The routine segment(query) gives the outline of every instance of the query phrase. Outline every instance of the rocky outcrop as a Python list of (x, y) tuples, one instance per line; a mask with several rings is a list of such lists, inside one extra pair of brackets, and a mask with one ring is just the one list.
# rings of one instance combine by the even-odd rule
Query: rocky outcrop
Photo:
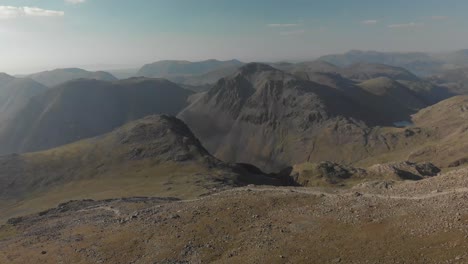
[(429, 162), (423, 163), (415, 163), (406, 161), (404, 162), (399, 162), (383, 164), (379, 164), (372, 166), (367, 169), (368, 173), (370, 173), (387, 178), (393, 178), (407, 180), (420, 180), (429, 177), (433, 177), (438, 175), (442, 171), (433, 164)]
[(431, 163), (413, 163), (408, 161), (374, 165), (366, 169), (359, 168), (327, 161), (319, 163), (306, 163), (295, 165), (290, 175), (294, 182), (301, 186), (309, 187), (322, 186), (351, 186), (365, 182), (373, 182), (376, 184), (388, 183), (384, 186), (389, 186), (389, 181), (412, 180), (420, 180), (436, 176), (442, 171)]

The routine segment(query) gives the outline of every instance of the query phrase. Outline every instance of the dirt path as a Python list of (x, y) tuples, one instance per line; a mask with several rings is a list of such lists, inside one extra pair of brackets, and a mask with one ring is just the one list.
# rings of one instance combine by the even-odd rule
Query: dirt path
[(433, 191), (429, 193), (425, 194), (417, 194), (412, 196), (396, 195), (373, 194), (369, 193), (363, 193), (356, 191), (341, 192), (337, 193), (327, 192), (316, 190), (308, 188), (304, 188), (266, 187), (243, 187), (225, 191), (208, 196), (195, 199), (187, 200), (183, 200), (179, 202), (193, 202), (203, 200), (209, 197), (217, 196), (232, 192), (272, 192), (295, 193), (306, 194), (318, 196), (331, 196), (335, 197), (342, 196), (357, 195), (362, 197), (384, 199), (407, 200), (422, 200), (429, 199), (452, 194), (463, 193), (468, 193), (468, 187), (458, 188), (450, 190), (444, 191)]
[(295, 189), (287, 188), (289, 189), (281, 188), (244, 188), (230, 191), (252, 191), (256, 192), (269, 191), (293, 192), (297, 193), (315, 195), (333, 196), (354, 195), (358, 194), (363, 197), (373, 198), (390, 199), (413, 200), (420, 200), (429, 199), (442, 196), (459, 193), (468, 193), (468, 186), (463, 188), (459, 188), (446, 191), (438, 192), (433, 192), (425, 194), (421, 194), (412, 196), (392, 195), (372, 194), (366, 193), (362, 193), (354, 191), (339, 193), (332, 193), (320, 191), (304, 188), (293, 188)]

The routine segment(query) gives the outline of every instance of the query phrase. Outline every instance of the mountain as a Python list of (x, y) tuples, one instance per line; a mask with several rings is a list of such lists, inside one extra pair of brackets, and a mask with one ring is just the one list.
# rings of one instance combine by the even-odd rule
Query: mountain
[(33, 97), (42, 93), (48, 89), (46, 87), (30, 79), (26, 78), (17, 78), (4, 74), (0, 73), (0, 127), (2, 127), (7, 120), (10, 120), (15, 117), (15, 114), (25, 106), (29, 101)]
[(95, 72), (90, 72), (82, 69), (74, 68), (68, 68), (64, 69), (56, 69), (51, 71), (47, 71), (29, 75), (28, 77), (44, 85), (49, 87), (53, 87), (71, 80), (80, 79), (90, 79), (90, 80), (94, 79), (96, 80), (111, 81), (118, 80), (114, 76), (109, 73), (101, 71)]
[(81, 79), (68, 82), (47, 91), (33, 98), (29, 102), (17, 115), (13, 121), (8, 123), (0, 133), (0, 153), (26, 152), (42, 150), (105, 133), (127, 122), (152, 114), (176, 114), (187, 105), (187, 99), (193, 93), (166, 80), (158, 79), (134, 78), (115, 82)]
[(58, 203), (73, 199), (96, 198), (104, 199), (117, 197), (150, 196), (163, 195), (182, 198), (193, 197), (212, 192), (214, 188), (227, 188), (251, 183), (262, 184), (281, 184), (280, 180), (269, 177), (259, 172), (240, 165), (233, 165), (224, 163), (211, 156), (203, 147), (184, 123), (174, 117), (162, 115), (144, 117), (129, 123), (107, 134), (45, 151), (18, 155), (0, 156), (0, 198), (5, 202), (24, 201), (12, 211), (5, 211), (8, 207), (3, 206), (0, 216), (4, 218), (7, 213), (11, 215), (22, 210), (37, 211), (43, 210)]
[[(376, 124), (383, 121), (382, 117), (343, 91), (302, 79), (264, 64), (252, 63), (242, 67), (235, 75), (221, 79), (212, 89), (200, 96), (177, 116), (184, 120), (209, 151), (219, 158), (229, 161), (252, 163), (266, 170), (276, 170), (311, 158), (309, 153), (316, 148), (318, 144), (317, 139), (322, 135), (329, 135), (333, 145), (348, 139), (355, 133), (359, 134), (364, 133), (367, 124)], [(362, 92), (367, 92), (354, 86)], [(329, 160), (322, 156), (323, 160)]]
[(137, 76), (151, 77), (158, 78), (165, 78), (169, 79), (174, 78), (178, 78), (194, 76), (206, 74), (215, 71), (225, 69), (225, 68), (240, 67), (243, 63), (239, 61), (235, 60), (223, 61), (213, 60), (209, 60), (196, 62), (184, 61), (179, 61), (167, 60), (165, 61), (160, 61), (150, 64), (145, 65), (138, 71)]
[[(426, 144), (439, 144), (443, 140), (436, 129), (421, 125), (410, 117), (429, 105), (423, 96), (403, 83), (384, 77), (376, 78), (359, 83), (345, 78), (336, 73), (316, 73), (300, 77), (278, 70), (268, 65), (252, 63), (241, 68), (236, 74), (220, 80), (212, 89), (194, 98), (189, 106), (178, 115), (188, 125), (209, 151), (219, 158), (231, 162), (241, 162), (250, 163), (269, 171), (276, 171), (288, 166), (308, 162), (330, 161), (340, 163), (368, 166), (379, 163), (408, 160), (417, 162), (430, 161), (445, 168), (455, 160), (450, 159), (439, 159), (431, 154), (421, 156), (416, 152)], [(458, 123), (457, 129), (463, 130), (463, 125)], [(457, 153), (456, 159), (462, 159)]]
[(343, 67), (358, 63), (365, 63), (384, 64), (392, 66), (405, 68), (414, 73), (421, 76), (426, 76), (431, 75), (441, 70), (443, 66), (446, 62), (439, 60), (430, 54), (418, 52), (398, 53), (400, 52), (388, 52), (366, 51), (353, 50), (343, 54), (336, 54), (323, 56), (318, 59)]

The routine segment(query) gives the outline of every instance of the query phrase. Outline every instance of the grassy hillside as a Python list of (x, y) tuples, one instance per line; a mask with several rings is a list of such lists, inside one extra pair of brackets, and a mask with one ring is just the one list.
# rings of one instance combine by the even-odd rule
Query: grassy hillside
[(136, 196), (168, 196), (184, 198), (194, 197), (212, 192), (216, 188), (225, 188), (249, 183), (280, 184), (277, 180), (253, 173), (241, 167), (225, 164), (211, 156), (201, 145), (184, 123), (175, 118), (167, 116), (150, 116), (130, 123), (108, 134), (46, 151), (17, 155), (4, 156), (0, 158), (0, 196), (3, 203), (1, 217), (23, 214), (27, 211), (38, 211), (72, 199), (100, 199)]

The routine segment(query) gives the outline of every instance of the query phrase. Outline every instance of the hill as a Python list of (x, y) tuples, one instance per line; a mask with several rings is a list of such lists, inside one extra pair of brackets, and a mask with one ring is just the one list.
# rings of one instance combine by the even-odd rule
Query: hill
[(82, 69), (74, 68), (66, 68), (64, 69), (54, 69), (56, 70), (42, 72), (29, 75), (28, 77), (44, 85), (49, 87), (53, 87), (64, 83), (73, 80), (80, 79), (84, 79), (108, 81), (113, 81), (118, 79), (109, 73), (101, 71), (95, 72), (90, 72)]
[(138, 78), (134, 78), (115, 82), (82, 79), (68, 82), (32, 98), (29, 102), (16, 116), (14, 121), (7, 123), (0, 133), (0, 153), (4, 154), (17, 152), (22, 153), (47, 149), (105, 133), (127, 122), (152, 114), (176, 114), (187, 105), (187, 99), (193, 93), (165, 80)]
[(250, 183), (263, 184), (281, 184), (279, 180), (265, 176), (260, 172), (244, 166), (226, 164), (212, 157), (203, 147), (184, 123), (173, 117), (163, 115), (159, 116), (149, 116), (129, 123), (107, 134), (45, 151), (25, 154), (4, 156), (0, 158), (0, 196), (3, 203), (13, 203), (23, 201), (11, 208), (0, 204), (2, 210), (1, 217), (25, 211), (39, 211), (71, 199), (106, 198), (140, 196), (154, 196), (163, 195), (184, 198), (194, 197), (211, 192), (217, 188), (226, 188)]

